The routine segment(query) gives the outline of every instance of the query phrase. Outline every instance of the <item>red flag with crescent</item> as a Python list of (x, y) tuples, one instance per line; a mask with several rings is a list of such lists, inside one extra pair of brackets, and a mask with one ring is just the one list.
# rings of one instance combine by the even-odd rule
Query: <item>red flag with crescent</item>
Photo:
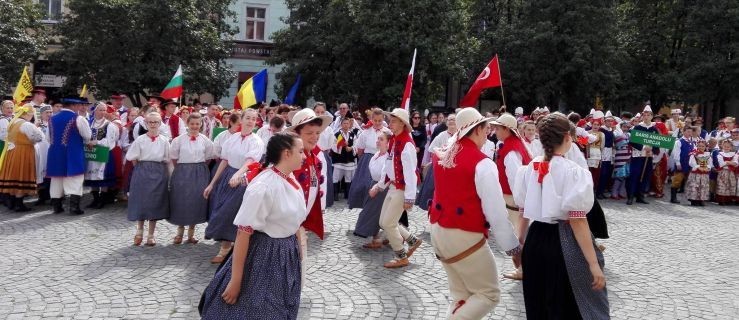
[(460, 107), (470, 107), (477, 106), (480, 94), (486, 88), (498, 87), (502, 86), (502, 82), (497, 53), (494, 57), (480, 74), (472, 85), (467, 93), (460, 102)]

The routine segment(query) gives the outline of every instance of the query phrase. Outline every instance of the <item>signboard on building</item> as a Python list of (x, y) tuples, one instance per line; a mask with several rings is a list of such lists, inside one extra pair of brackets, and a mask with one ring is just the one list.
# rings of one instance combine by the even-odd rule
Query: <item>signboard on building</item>
[(269, 56), (270, 58), (274, 45), (270, 43), (266, 43), (243, 41), (234, 41), (231, 53), (231, 57), (237, 59), (245, 59), (266, 60)]
[(34, 85), (40, 87), (51, 87), (58, 88), (63, 86), (67, 78), (63, 76), (44, 74), (36, 74), (34, 81)]

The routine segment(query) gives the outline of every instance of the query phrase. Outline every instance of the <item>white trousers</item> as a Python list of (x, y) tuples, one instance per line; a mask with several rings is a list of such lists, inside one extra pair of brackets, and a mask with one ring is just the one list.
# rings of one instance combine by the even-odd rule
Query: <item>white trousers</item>
[(50, 198), (61, 198), (65, 195), (75, 195), (82, 196), (83, 190), (84, 175), (76, 175), (78, 176), (66, 177), (52, 177), (50, 183)]
[(380, 217), (380, 227), (385, 231), (385, 235), (394, 251), (398, 251), (403, 249), (405, 244), (402, 242), (410, 236), (409, 231), (398, 222), (404, 210), (404, 191), (396, 189), (394, 185), (391, 185), (383, 204)]
[(351, 183), (353, 179), (354, 174), (356, 170), (356, 168), (352, 168), (338, 167), (334, 166), (333, 175), (332, 179), (334, 184), (335, 183), (339, 183), (342, 179), (343, 177), (344, 182), (349, 183)]
[[(487, 244), (463, 259), (451, 264), (442, 263), (448, 277), (450, 294), (452, 299), (446, 318), (451, 319), (482, 319), (496, 307), (500, 300), (500, 292), (497, 269), (493, 254), (490, 248)], [(480, 241), (483, 236), (481, 233), (470, 232), (458, 229), (444, 228), (435, 223), (431, 225), (431, 240), (436, 254), (443, 259), (449, 259), (468, 249)], [(460, 307), (460, 301), (465, 301)]]

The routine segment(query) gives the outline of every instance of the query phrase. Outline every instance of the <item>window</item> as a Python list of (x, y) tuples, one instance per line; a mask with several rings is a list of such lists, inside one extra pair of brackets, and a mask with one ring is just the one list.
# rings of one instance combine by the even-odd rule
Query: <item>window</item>
[(247, 7), (246, 24), (246, 40), (252, 40), (265, 41), (265, 25), (266, 21), (265, 16), (266, 12), (266, 8), (252, 7)]
[(42, 8), (43, 14), (43, 21), (48, 22), (56, 22), (62, 19), (62, 7), (63, 5), (62, 0), (39, 0), (38, 2)]

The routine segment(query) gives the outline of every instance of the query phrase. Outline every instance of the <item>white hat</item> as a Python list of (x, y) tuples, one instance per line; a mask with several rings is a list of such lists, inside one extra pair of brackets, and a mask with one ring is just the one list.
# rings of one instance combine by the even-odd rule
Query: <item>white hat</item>
[(593, 108), (592, 107), (589, 113), (589, 115), (594, 115), (595, 113), (595, 109)]
[(541, 111), (545, 113), (549, 113), (550, 111), (548, 107), (546, 106), (544, 106), (544, 107)]
[(521, 107), (517, 107), (515, 110), (515, 115), (522, 115), (524, 112), (523, 108)]
[(539, 107), (537, 107), (532, 111), (532, 115), (534, 113), (540, 113), (541, 111)]
[(646, 105), (643, 110), (642, 113), (647, 112), (653, 113), (653, 112), (650, 105)]
[(331, 122), (332, 118), (326, 115), (317, 116), (313, 110), (308, 108), (306, 108), (299, 111), (292, 117), (291, 126), (286, 129), (293, 132), (295, 132), (296, 127), (303, 125), (312, 121), (318, 119), (322, 120), (320, 131), (322, 132)]
[(677, 108), (679, 109), (673, 109), (671, 110), (671, 114), (678, 114), (678, 115), (682, 113), (681, 110), (682, 109)]
[(593, 113), (593, 119), (595, 120), (604, 118), (604, 113), (602, 111), (598, 110)]
[(608, 110), (605, 115), (605, 118), (613, 118), (613, 116), (610, 110)]
[[(453, 137), (452, 142), (456, 142), (463, 137), (472, 129), (481, 123), (488, 122), (493, 118), (486, 118), (481, 115), (475, 108), (465, 108), (457, 113), (456, 117), (456, 121), (457, 131)], [(510, 116), (510, 114), (506, 114)]]
[(641, 113), (637, 113), (634, 117), (635, 118), (640, 118), (641, 117)]
[(517, 126), (518, 124), (516, 120), (512, 115), (508, 113), (504, 113), (499, 117), (495, 120), (490, 122), (491, 124), (505, 127), (511, 130), (514, 134), (518, 136)]
[(412, 131), (412, 126), (409, 121), (409, 113), (407, 110), (400, 108), (394, 108), (392, 112), (388, 112), (384, 111), (383, 113), (388, 116), (394, 117), (400, 119), (405, 125), (408, 130), (408, 131)]

